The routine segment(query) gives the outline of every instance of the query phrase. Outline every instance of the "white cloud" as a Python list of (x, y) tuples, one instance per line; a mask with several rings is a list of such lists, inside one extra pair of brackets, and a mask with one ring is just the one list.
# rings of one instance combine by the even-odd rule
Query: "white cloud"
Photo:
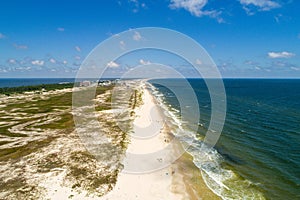
[[(128, 0), (128, 1), (130, 5), (131, 8), (132, 6), (132, 12), (135, 13), (139, 12), (140, 7), (141, 8), (144, 9), (148, 8), (147, 7), (145, 3), (141, 3), (137, 0)], [(120, 3), (119, 5), (121, 5)]]
[(0, 39), (3, 39), (7, 37), (4, 35), (5, 34), (0, 33)]
[(290, 58), (296, 55), (293, 53), (288, 52), (284, 51), (282, 52), (269, 52), (268, 55), (269, 58)]
[(300, 68), (295, 67), (291, 67), (291, 69), (296, 71), (300, 71)]
[(202, 65), (202, 61), (200, 59), (196, 59), (196, 64), (198, 65)]
[(120, 66), (119, 64), (113, 61), (109, 61), (111, 62), (107, 63), (107, 67), (112, 68), (116, 68)]
[(142, 3), (141, 6), (142, 8), (146, 8), (147, 7), (145, 3)]
[(42, 66), (44, 65), (44, 61), (42, 60), (35, 60), (31, 61), (32, 66), (33, 65)]
[(274, 61), (276, 62), (272, 62), (272, 66), (279, 67), (285, 67), (289, 66), (289, 63), (281, 61)]
[(261, 70), (261, 68), (257, 66), (253, 67), (257, 70)]
[(281, 14), (277, 14), (279, 15), (274, 16), (275, 21), (278, 23), (280, 23), (280, 22), (283, 17), (283, 15)]
[(254, 61), (250, 60), (246, 60), (245, 62), (244, 60), (244, 64), (250, 66), (252, 70), (253, 67), (255, 70), (262, 70), (261, 65), (259, 62)]
[(135, 31), (133, 37), (134, 40), (137, 41), (138, 41), (142, 39), (142, 37), (139, 32)]
[(120, 41), (120, 48), (123, 50), (125, 50), (125, 47), (126, 45), (124, 41)]
[(76, 60), (80, 60), (82, 58), (80, 56), (76, 56), (74, 57)]
[(297, 67), (298, 69), (298, 66), (294, 64), (289, 62), (290, 61), (276, 60), (274, 61), (272, 61), (270, 67), (270, 68), (279, 69), (291, 69), (296, 70)]
[(62, 63), (65, 65), (68, 63), (65, 59)]
[(79, 46), (75, 46), (76, 51), (81, 52), (81, 48)]
[(250, 60), (246, 60), (245, 62), (244, 60), (244, 64), (251, 65), (255, 65), (257, 63), (255, 62)]
[(9, 58), (8, 63), (12, 64), (16, 64), (18, 62), (14, 59), (10, 59)]
[(199, 16), (203, 15), (203, 10), (202, 12), (203, 7), (207, 4), (207, 0), (171, 0), (170, 8), (175, 9), (182, 8), (188, 11), (192, 14), (196, 16)]
[(141, 65), (147, 65), (152, 63), (150, 61), (146, 61), (142, 59), (140, 59), (139, 62)]
[(26, 45), (22, 45), (14, 44), (14, 47), (17, 49), (28, 49), (28, 46)]
[(60, 27), (58, 27), (57, 30), (61, 32), (64, 32), (66, 30), (64, 28)]
[(48, 60), (50, 61), (50, 62), (54, 64), (56, 63), (56, 60), (52, 58)]
[(198, 17), (205, 16), (209, 16), (209, 17), (217, 19), (217, 20), (219, 23), (223, 23), (224, 21), (220, 16), (221, 12), (215, 11), (217, 10), (213, 10), (207, 11), (209, 10), (203, 10), (203, 8), (207, 5), (208, 1), (209, 0), (171, 0), (170, 3), (172, 3), (168, 6), (172, 9), (180, 9), (182, 8), (188, 11), (193, 15)]
[(268, 11), (272, 9), (281, 7), (282, 6), (278, 3), (272, 0), (239, 0), (243, 7), (249, 15), (255, 14), (251, 11), (250, 6), (254, 6), (258, 8), (259, 8), (260, 11)]
[(5, 67), (0, 65), (0, 73), (7, 73), (8, 72), (6, 68), (5, 70)]

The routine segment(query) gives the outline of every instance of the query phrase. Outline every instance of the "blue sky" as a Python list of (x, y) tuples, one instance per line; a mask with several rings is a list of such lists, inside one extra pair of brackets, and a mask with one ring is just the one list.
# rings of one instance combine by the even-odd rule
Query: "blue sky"
[[(96, 45), (115, 34), (132, 28), (149, 27), (160, 27), (172, 29), (186, 34), (203, 46), (213, 59), (224, 77), (300, 77), (300, 28), (299, 15), (300, 1), (294, 0), (163, 0), (78, 0), (74, 1), (40, 0), (9, 0), (1, 2), (0, 13), (0, 77), (74, 77), (82, 61)], [(145, 58), (136, 56), (136, 63), (142, 64)]]

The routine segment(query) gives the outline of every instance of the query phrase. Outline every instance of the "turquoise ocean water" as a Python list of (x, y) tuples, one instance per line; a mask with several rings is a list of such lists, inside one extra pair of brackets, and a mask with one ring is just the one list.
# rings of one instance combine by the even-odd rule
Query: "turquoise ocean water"
[[(227, 98), (227, 110), (224, 128), (216, 146), (212, 149), (208, 148), (205, 153), (200, 147), (202, 139), (205, 135), (210, 121), (211, 111), (211, 104), (208, 90), (203, 80), (191, 79), (189, 82), (198, 98), (200, 113), (199, 127), (196, 135), (196, 139), (188, 150), (193, 155), (196, 166), (200, 168), (206, 184), (217, 194), (225, 199), (300, 199), (300, 80), (276, 79), (224, 79)], [(183, 85), (181, 80), (162, 80), (152, 84), (152, 90), (164, 107), (170, 120), (174, 125), (173, 132), (176, 136), (177, 129), (190, 134), (189, 126), (189, 119), (179, 125), (178, 119), (181, 113), (179, 101), (171, 90), (167, 89), (168, 85), (184, 93)], [(210, 161), (203, 164), (203, 160)], [(189, 98), (188, 93), (184, 97)]]

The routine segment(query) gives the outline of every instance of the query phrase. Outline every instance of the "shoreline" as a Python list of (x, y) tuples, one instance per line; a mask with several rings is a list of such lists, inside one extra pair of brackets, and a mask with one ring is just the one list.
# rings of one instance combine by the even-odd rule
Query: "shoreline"
[[(130, 142), (126, 151), (126, 155), (123, 161), (124, 168), (119, 174), (116, 185), (110, 192), (100, 198), (104, 200), (131, 199), (155, 200), (168, 199), (176, 200), (187, 199), (193, 200), (204, 199), (221, 199), (209, 189), (204, 182), (201, 175), (201, 171), (194, 165), (192, 156), (186, 152), (181, 156), (182, 148), (180, 143), (173, 135), (168, 128), (163, 122), (164, 120), (162, 111), (155, 98), (147, 88), (143, 84), (142, 93), (142, 105), (134, 109), (135, 113), (133, 133), (130, 137)], [(141, 161), (137, 159), (133, 154), (149, 154), (148, 158), (140, 167), (135, 166), (141, 164)], [(125, 173), (127, 171), (148, 169), (149, 166), (153, 168), (152, 172), (137, 171), (137, 173)], [(156, 155), (155, 152), (166, 148), (163, 154)]]
[[(158, 165), (173, 159), (181, 150), (183, 145), (176, 141), (176, 129), (178, 121), (176, 117), (177, 109), (172, 113), (173, 107), (161, 99), (162, 93), (150, 84), (135, 80), (121, 82), (119, 90), (114, 90), (114, 87), (98, 87), (95, 99), (95, 113), (105, 135), (111, 139), (107, 144), (113, 144), (123, 149), (117, 154), (109, 149), (102, 148), (100, 152), (107, 155), (96, 159), (84, 146), (74, 126), (73, 118), (74, 114), (71, 109), (73, 89), (69, 88), (49, 91), (14, 94), (10, 96), (0, 96), (2, 104), (0, 128), (2, 132), (0, 140), (1, 145), (0, 160), (0, 169), (3, 173), (8, 169), (15, 171), (15, 174), (2, 173), (0, 184), (4, 186), (0, 192), (0, 197), (25, 198), (56, 199), (59, 195), (60, 199), (110, 199), (111, 194), (120, 195), (120, 191), (124, 194), (128, 191), (133, 194), (138, 191), (137, 195), (123, 199), (137, 199), (146, 195), (153, 200), (153, 194), (157, 194), (157, 199), (216, 199), (236, 197), (244, 197), (264, 199), (263, 192), (256, 187), (256, 183), (242, 178), (232, 169), (219, 166), (218, 160), (214, 160), (220, 170), (215, 170), (209, 166), (202, 167), (201, 162), (221, 156), (216, 150), (207, 152), (199, 150), (195, 142), (195, 150), (185, 152), (182, 156), (167, 167), (162, 167)], [(142, 161), (132, 162), (130, 155), (123, 161), (127, 146), (130, 153), (147, 154), (155, 152), (159, 149), (166, 149), (165, 155), (159, 154), (152, 159)], [(112, 104), (112, 91), (117, 94), (120, 104)], [(78, 129), (88, 133), (93, 131), (93, 125)], [(133, 169), (143, 173), (129, 174)], [(121, 162), (128, 162), (123, 171)], [(158, 170), (144, 169), (149, 165)], [(88, 165), (82, 165), (82, 160), (91, 163)], [(144, 130), (150, 126), (150, 132)], [(133, 138), (129, 146), (129, 137)], [(117, 181), (122, 183), (115, 187)], [(170, 145), (170, 140), (175, 141)], [(125, 111), (121, 110), (123, 105)], [(140, 167), (135, 169), (134, 165)], [(76, 148), (72, 146), (76, 143)], [(204, 157), (200, 154), (204, 152)], [(128, 184), (132, 185), (128, 189)]]

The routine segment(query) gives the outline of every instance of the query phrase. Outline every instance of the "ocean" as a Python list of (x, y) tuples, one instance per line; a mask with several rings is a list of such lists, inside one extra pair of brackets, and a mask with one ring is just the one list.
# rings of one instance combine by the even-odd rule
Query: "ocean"
[(69, 83), (74, 82), (75, 79), (73, 78), (0, 78), (0, 88), (7, 87), (12, 87), (27, 86), (45, 84), (51, 84), (64, 83), (68, 82)]
[[(200, 111), (199, 127), (195, 137), (196, 139), (187, 151), (193, 156), (195, 165), (202, 170), (203, 177), (208, 187), (224, 199), (300, 199), (300, 84), (300, 80), (278, 79), (224, 79), (227, 99), (227, 109), (226, 118), (223, 130), (218, 142), (213, 149), (208, 148), (204, 151), (200, 148), (209, 124), (211, 115), (211, 104), (208, 90), (203, 80), (190, 79), (189, 82), (196, 94)], [(183, 80), (169, 80), (153, 81), (152, 93), (159, 99), (169, 119), (174, 125), (173, 134), (182, 133), (187, 133), (183, 140), (191, 137), (189, 121), (193, 121), (192, 117), (185, 122), (178, 124), (181, 111), (179, 101), (176, 96), (166, 85), (170, 86), (184, 93)], [(190, 99), (188, 92), (184, 97)]]

